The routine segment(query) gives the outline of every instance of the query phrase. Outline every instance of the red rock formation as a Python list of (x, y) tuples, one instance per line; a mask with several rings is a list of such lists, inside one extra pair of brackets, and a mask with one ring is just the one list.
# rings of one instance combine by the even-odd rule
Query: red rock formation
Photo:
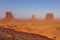
[(6, 12), (6, 18), (10, 18), (9, 19), (13, 18), (14, 20), (14, 18), (11, 12)]
[(14, 17), (11, 12), (6, 12), (6, 18), (5, 16), (4, 21), (10, 21), (14, 19)]
[(46, 15), (46, 19), (49, 20), (54, 19), (54, 17), (52, 13), (47, 13)]
[(35, 20), (36, 19), (34, 14), (33, 16), (32, 14), (32, 18), (30, 19)]

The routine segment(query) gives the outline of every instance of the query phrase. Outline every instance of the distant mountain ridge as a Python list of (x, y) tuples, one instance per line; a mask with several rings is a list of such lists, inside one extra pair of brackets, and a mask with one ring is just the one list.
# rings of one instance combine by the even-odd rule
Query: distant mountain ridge
[[(10, 21), (8, 20), (12, 21), (10, 20), (15, 20), (15, 19), (11, 12), (6, 12), (6, 17), (2, 20), (5, 20)], [(46, 14), (45, 19), (48, 20), (54, 20), (54, 16), (52, 12), (51, 14), (50, 12)], [(34, 13), (30, 19), (31, 20), (39, 20), (35, 17)]]

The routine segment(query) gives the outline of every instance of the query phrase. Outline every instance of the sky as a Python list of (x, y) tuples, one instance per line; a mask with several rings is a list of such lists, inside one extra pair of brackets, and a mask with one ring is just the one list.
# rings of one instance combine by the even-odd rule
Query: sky
[(9, 12), (13, 12), (11, 13), (13, 14), (15, 18), (30, 18), (33, 14), (37, 17), (35, 18), (45, 18), (45, 15), (49, 12), (53, 13), (55, 18), (60, 18), (60, 0), (0, 0), (0, 18), (4, 18), (7, 11)]

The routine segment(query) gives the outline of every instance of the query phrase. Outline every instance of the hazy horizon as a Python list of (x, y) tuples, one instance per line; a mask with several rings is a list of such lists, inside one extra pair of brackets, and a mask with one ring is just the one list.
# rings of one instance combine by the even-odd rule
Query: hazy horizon
[(13, 14), (15, 18), (30, 18), (33, 14), (37, 17), (35, 18), (44, 18), (47, 12), (52, 12), (54, 14), (55, 18), (59, 18), (60, 16), (60, 0), (0, 0), (0, 18), (4, 18), (5, 17), (5, 13), (8, 11), (12, 12), (12, 14)]

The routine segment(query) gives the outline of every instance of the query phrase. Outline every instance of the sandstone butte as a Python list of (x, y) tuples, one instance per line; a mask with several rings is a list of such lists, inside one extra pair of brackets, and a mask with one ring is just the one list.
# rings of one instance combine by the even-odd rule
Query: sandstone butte
[(13, 29), (16, 31), (20, 31), (25, 32), (37, 34), (46, 36), (53, 39), (54, 37), (56, 40), (60, 40), (60, 19), (58, 19), (54, 18), (54, 17), (53, 13), (50, 13), (50, 12), (46, 14), (45, 18), (43, 19), (39, 19), (35, 18), (35, 15), (32, 15), (32, 17), (28, 19), (18, 19), (14, 18), (14, 17), (11, 12), (6, 12), (6, 16), (7, 17), (0, 19), (0, 27), (4, 28), (8, 28)]

